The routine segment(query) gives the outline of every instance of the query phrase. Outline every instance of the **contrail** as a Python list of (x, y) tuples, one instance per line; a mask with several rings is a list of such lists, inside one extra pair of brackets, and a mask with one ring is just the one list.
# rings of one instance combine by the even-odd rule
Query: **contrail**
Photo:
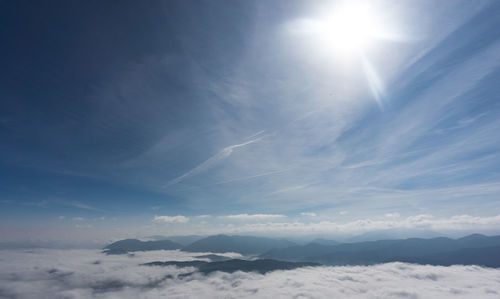
[(249, 139), (254, 138), (264, 133), (265, 131), (266, 130), (262, 130), (248, 137), (244, 138), (244, 140), (245, 140)]
[(242, 147), (247, 145), (258, 141), (262, 139), (261, 137), (239, 144), (237, 144), (226, 147), (216, 154), (200, 164), (186, 173), (168, 182), (163, 188), (176, 184), (180, 182), (186, 178), (204, 171), (210, 168), (219, 161), (226, 158), (230, 156), (235, 148)]

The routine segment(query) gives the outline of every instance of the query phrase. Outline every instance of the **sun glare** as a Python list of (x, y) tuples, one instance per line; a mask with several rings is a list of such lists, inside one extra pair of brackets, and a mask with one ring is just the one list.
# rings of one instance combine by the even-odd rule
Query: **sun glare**
[(341, 8), (334, 13), (331, 18), (324, 21), (323, 30), (325, 41), (331, 46), (342, 51), (352, 51), (365, 50), (376, 36), (379, 26), (369, 8), (365, 6), (347, 6)]
[(365, 52), (374, 44), (375, 40), (387, 35), (384, 33), (386, 29), (378, 17), (379, 14), (376, 12), (375, 8), (367, 4), (356, 4), (351, 2), (325, 10), (327, 12), (315, 18), (304, 19), (294, 25), (294, 31), (309, 34), (315, 37), (321, 46), (341, 54), (358, 54), (361, 52)]
[(394, 30), (395, 26), (389, 20), (387, 13), (381, 13), (372, 3), (366, 2), (349, 1), (332, 7), (324, 8), (315, 17), (296, 20), (291, 25), (292, 32), (311, 38), (310, 42), (318, 53), (326, 54), (329, 59), (340, 65), (351, 66), (353, 62), (359, 63), (375, 100), (382, 110), (384, 105), (383, 101), (385, 92), (384, 84), (370, 58), (377, 43), (383, 40), (397, 41), (401, 40), (401, 36)]

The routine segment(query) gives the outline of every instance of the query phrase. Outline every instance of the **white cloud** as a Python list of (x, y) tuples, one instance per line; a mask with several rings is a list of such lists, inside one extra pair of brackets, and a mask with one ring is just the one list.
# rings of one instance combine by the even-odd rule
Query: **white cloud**
[(489, 217), (479, 217), (467, 215), (459, 215), (446, 218), (440, 218), (427, 214), (421, 214), (402, 218), (392, 217), (388, 219), (375, 219), (365, 218), (343, 223), (330, 221), (310, 222), (267, 222), (251, 223), (239, 226), (234, 226), (224, 231), (217, 231), (225, 233), (257, 233), (284, 234), (293, 235), (297, 234), (306, 235), (312, 233), (346, 234), (360, 233), (379, 230), (395, 229), (399, 228), (406, 229), (425, 229), (437, 231), (449, 231), (453, 230), (460, 231), (464, 230), (471, 231), (491, 230), (500, 227), (500, 215)]
[(400, 216), (400, 214), (398, 213), (386, 213), (384, 216), (388, 218), (399, 218)]
[(301, 216), (312, 217), (316, 217), (317, 215), (315, 213), (311, 212), (303, 212), (302, 211)]
[(202, 215), (199, 215), (196, 217), (201, 218), (209, 218), (213, 216), (206, 214)]
[(347, 215), (348, 213), (348, 211), (340, 211), (339, 214), (342, 215)]
[(221, 218), (233, 219), (240, 220), (260, 220), (267, 219), (282, 218), (286, 217), (285, 215), (277, 214), (236, 214), (238, 215), (233, 215), (221, 216)]
[(153, 222), (160, 223), (185, 223), (189, 221), (189, 218), (181, 215), (176, 215), (178, 216), (155, 216), (153, 220)]
[(86, 220), (82, 217), (74, 217), (73, 220), (76, 221), (83, 221)]
[[(194, 268), (158, 267), (139, 266), (143, 263), (161, 260), (173, 260), (184, 261), (191, 260), (200, 253), (187, 253), (179, 251), (163, 251), (137, 252), (133, 258), (123, 255), (106, 256), (95, 250), (57, 250), (41, 249), (26, 251), (3, 250), (1, 255), (0, 280), (0, 296), (11, 298), (40, 298), (41, 294), (48, 298), (235, 298), (437, 298), (498, 298), (500, 291), (500, 270), (475, 266), (454, 266), (448, 267), (415, 265), (402, 263), (393, 263), (370, 266), (310, 267), (284, 271), (276, 271), (264, 274), (236, 272), (231, 274), (218, 272), (207, 275), (196, 274), (188, 277), (178, 277), (179, 274), (191, 272)], [(169, 274), (173, 278), (164, 278)]]

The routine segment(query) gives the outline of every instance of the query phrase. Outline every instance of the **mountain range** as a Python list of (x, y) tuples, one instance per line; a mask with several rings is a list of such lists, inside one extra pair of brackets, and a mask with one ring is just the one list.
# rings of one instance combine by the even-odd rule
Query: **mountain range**
[[(486, 236), (478, 234), (474, 234), (458, 239), (440, 237), (428, 239), (416, 238), (389, 240), (383, 240), (340, 244), (331, 240), (318, 239), (305, 245), (300, 245), (286, 240), (248, 236), (234, 236), (220, 235), (210, 236), (193, 242), (185, 246), (170, 240), (144, 241), (132, 239), (122, 240), (111, 244), (105, 247), (103, 252), (109, 254), (122, 254), (137, 251), (159, 250), (157, 249), (172, 250), (178, 249), (188, 252), (211, 252), (215, 253), (234, 252), (247, 256), (255, 256), (261, 259), (291, 262), (309, 262), (327, 265), (365, 265), (390, 262), (404, 262), (435, 265), (472, 264), (493, 267), (500, 267), (500, 236)], [(206, 258), (214, 262), (225, 262), (226, 258), (214, 255), (203, 255), (198, 258)]]
[(125, 254), (129, 252), (157, 250), (171, 250), (180, 249), (186, 252), (208, 252), (219, 253), (232, 252), (239, 253), (243, 255), (258, 255), (273, 249), (280, 249), (298, 245), (293, 242), (285, 240), (250, 236), (238, 236), (214, 235), (193, 242), (185, 246), (170, 240), (144, 241), (133, 239), (129, 239), (118, 241), (104, 247), (103, 252), (107, 254)]
[[(194, 261), (180, 261), (152, 262), (141, 265), (150, 266), (166, 266), (189, 267), (195, 267), (201, 273), (206, 274), (217, 271), (232, 273), (237, 271), (250, 272), (258, 272), (263, 274), (269, 272), (277, 270), (289, 270), (309, 266), (318, 266), (321, 264), (306, 262), (289, 262), (266, 259), (250, 260), (232, 259), (227, 261), (215, 262), (208, 262), (196, 260)], [(189, 275), (193, 273), (188, 273)]]
[(233, 252), (239, 253), (245, 255), (258, 254), (273, 249), (282, 249), (297, 245), (297, 244), (287, 240), (247, 236), (237, 236), (215, 235), (193, 242), (193, 243), (182, 248), (182, 251), (191, 252), (214, 252), (216, 253)]
[(313, 243), (302, 246), (294, 246), (282, 249), (273, 249), (259, 256), (261, 258), (265, 258), (289, 261), (301, 261), (316, 262), (327, 265), (364, 265), (399, 261), (423, 264), (441, 265), (462, 264), (474, 264), (495, 267), (500, 267), (500, 236), (487, 237), (483, 235), (476, 234), (457, 239), (452, 239), (443, 237), (428, 239), (414, 238), (398, 240), (384, 240), (334, 245), (324, 245)]
[(184, 246), (178, 243), (169, 240), (147, 241), (142, 241), (135, 239), (124, 239), (110, 244), (103, 248), (103, 252), (107, 254), (125, 254), (129, 252), (141, 251), (162, 250), (173, 250), (180, 249)]

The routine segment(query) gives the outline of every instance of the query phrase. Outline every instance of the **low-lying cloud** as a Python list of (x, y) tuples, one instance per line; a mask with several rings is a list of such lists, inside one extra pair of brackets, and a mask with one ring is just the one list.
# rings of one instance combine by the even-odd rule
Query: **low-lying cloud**
[(259, 297), (264, 298), (498, 298), (500, 291), (500, 270), (473, 266), (457, 266), (447, 267), (415, 265), (402, 263), (393, 263), (369, 266), (321, 267), (309, 267), (285, 271), (277, 271), (266, 274), (236, 272), (231, 274), (218, 272), (207, 275), (197, 274), (183, 277), (178, 274), (193, 272), (195, 268), (157, 267), (140, 266), (141, 263), (154, 261), (179, 260), (191, 260), (200, 253), (188, 253), (177, 251), (162, 251), (140, 252), (132, 256), (106, 256), (95, 250), (64, 250), (41, 249), (26, 251), (4, 250), (0, 252), (0, 298), (214, 298), (218, 297), (231, 298)]
[(287, 217), (285, 215), (277, 214), (236, 214), (238, 215), (233, 215), (222, 216), (220, 217), (228, 219), (245, 220), (261, 220), (270, 219), (283, 218)]
[(189, 220), (189, 218), (185, 216), (179, 215), (175, 216), (155, 216), (153, 220), (153, 222), (160, 223), (187, 223)]
[(317, 216), (316, 213), (312, 212), (305, 212), (301, 213), (301, 216), (311, 217), (315, 217)]
[(312, 222), (299, 221), (291, 222), (281, 222), (271, 221), (255, 223), (248, 223), (244, 225), (232, 227), (220, 232), (233, 234), (244, 233), (270, 233), (303, 235), (307, 235), (313, 233), (341, 234), (346, 233), (350, 234), (361, 233), (380, 230), (399, 229), (425, 229), (435, 231), (478, 231), (495, 229), (500, 226), (500, 215), (488, 217), (481, 217), (466, 215), (458, 215), (446, 218), (442, 218), (427, 214), (423, 214), (405, 217), (401, 217), (398, 213), (387, 213), (383, 219), (360, 219), (344, 223), (325, 220), (326, 221)]

